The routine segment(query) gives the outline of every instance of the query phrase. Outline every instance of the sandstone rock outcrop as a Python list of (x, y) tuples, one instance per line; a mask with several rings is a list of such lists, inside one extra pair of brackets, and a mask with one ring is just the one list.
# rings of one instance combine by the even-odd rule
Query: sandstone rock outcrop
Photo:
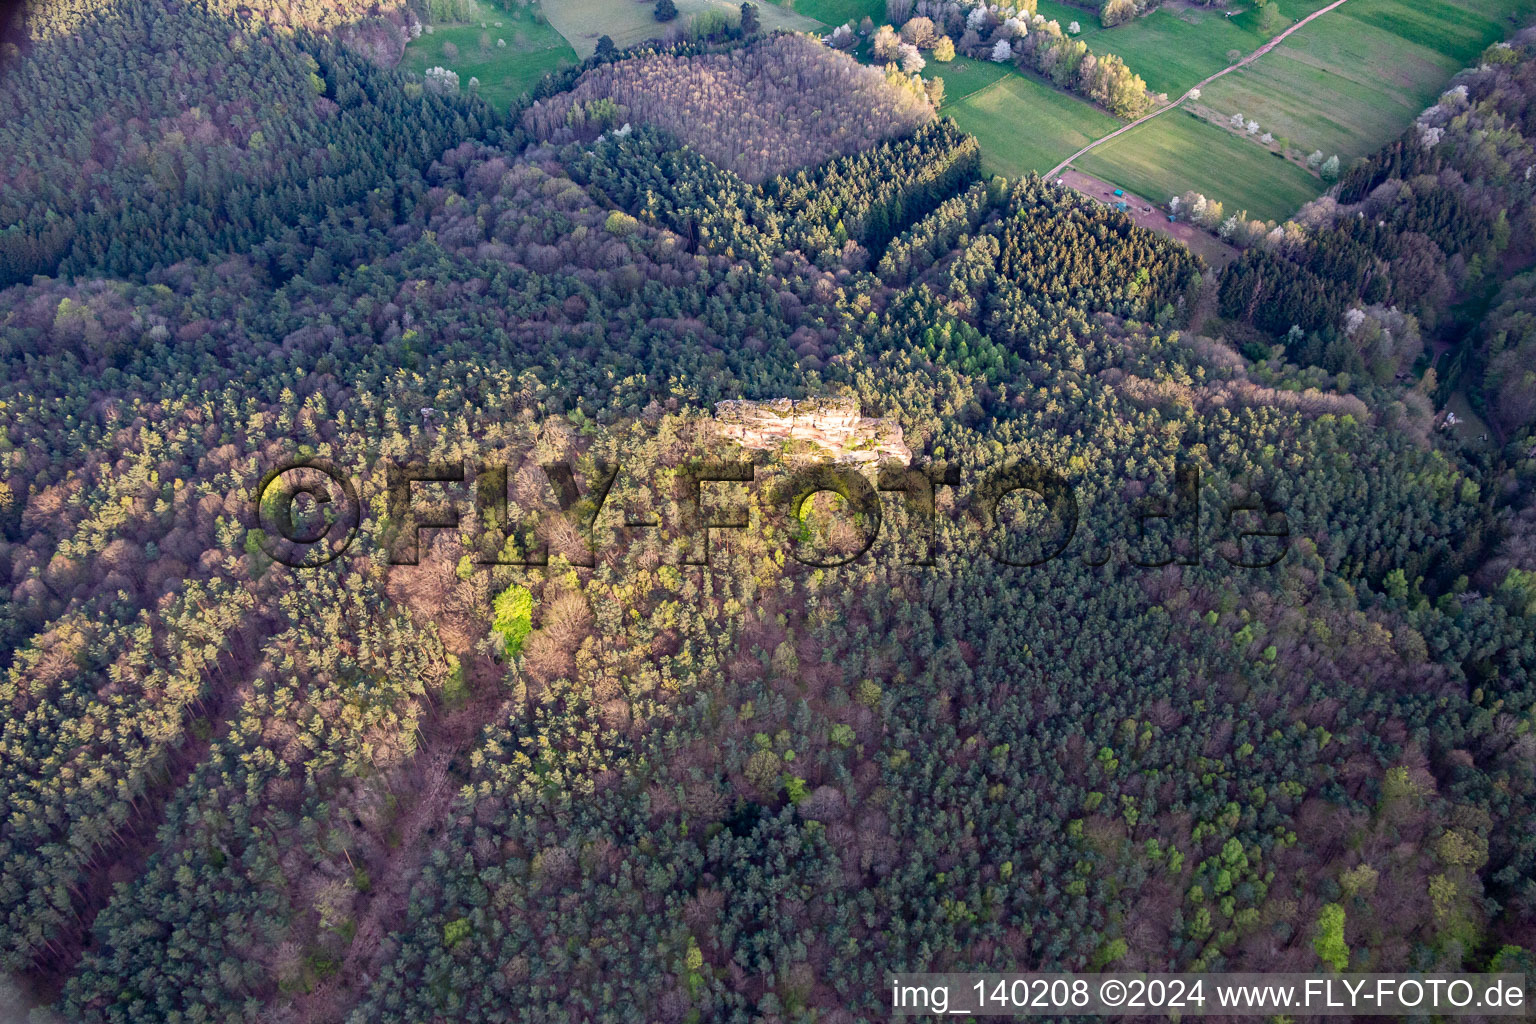
[(860, 465), (896, 461), (908, 466), (913, 456), (903, 440), (902, 428), (894, 420), (862, 417), (857, 402), (839, 399), (792, 400), (787, 398), (762, 402), (737, 400), (715, 403), (715, 428), (718, 435), (750, 450), (778, 451), (790, 458), (818, 459)]

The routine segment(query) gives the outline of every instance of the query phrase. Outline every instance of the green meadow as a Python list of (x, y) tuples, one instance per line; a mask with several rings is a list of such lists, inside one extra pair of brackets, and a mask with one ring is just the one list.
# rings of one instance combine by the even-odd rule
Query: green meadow
[(1097, 14), (1097, 7), (1090, 8), (1058, 0), (1038, 0), (1037, 13), (1050, 20), (1056, 20), (1065, 31), (1072, 21), (1078, 21), (1081, 30), (1078, 37), (1085, 40), (1102, 31)]
[[(1298, 30), (1268, 54), (1206, 86), (1198, 103), (1219, 119), (1240, 113), (1297, 150), (1338, 154), (1346, 163), (1392, 140), (1445, 89), (1454, 74), (1516, 26), (1509, 18), (1530, 10), (1529, 0), (1352, 0)], [(1084, 171), (1156, 198), (1194, 189), (1223, 202), (1228, 211), (1247, 210), (1251, 216), (1281, 220), (1324, 189), (1323, 183), (1259, 145), (1182, 111), (1171, 111), (1095, 150), (1076, 164)], [(1154, 87), (1177, 94), (1229, 59), (1220, 49), (1229, 42), (1246, 53), (1260, 43), (1252, 10), (1228, 18), (1205, 11), (1203, 37), (1190, 13), (1161, 10), (1136, 22), (1096, 34), (1089, 43), (1096, 51), (1117, 52)], [(1315, 0), (1276, 0), (1289, 20), (1322, 6)]]
[(1177, 109), (1152, 120), (1092, 151), (1073, 165), (1083, 171), (1160, 202), (1192, 188), (1222, 202), (1228, 214), (1246, 210), (1251, 218), (1283, 220), (1323, 191), (1323, 183), (1294, 164), (1276, 157), (1264, 148)]
[[(1154, 92), (1166, 92), (1172, 99), (1234, 62), (1233, 51), (1241, 57), (1257, 49), (1271, 38), (1260, 30), (1260, 15), (1256, 7), (1245, 3), (1227, 9), (1165, 6), (1131, 22), (1084, 37), (1094, 52), (1118, 54), (1135, 73), (1140, 74)], [(1277, 31), (1282, 31), (1298, 20), (1326, 5), (1327, 0), (1274, 0), (1280, 13)]]
[(1018, 77), (1017, 72), (1008, 65), (965, 57), (957, 57), (954, 61), (947, 63), (930, 62), (923, 74), (941, 78), (945, 84), (945, 104), (944, 113), (949, 113), (949, 106), (977, 93), (1008, 77)]
[(1425, 106), (1431, 105), (1457, 71), (1474, 61), (1481, 50), (1513, 29), (1507, 17), (1523, 6), (1519, 0), (1478, 0), (1477, 4), (1444, 0), (1353, 0), (1301, 29), (1276, 48), (1247, 67), (1217, 80), (1204, 92), (1201, 102), (1223, 116), (1240, 112), (1304, 151), (1321, 150), (1347, 160), (1370, 153), (1400, 133)]
[(1033, 79), (1006, 70), (995, 82), (962, 99), (946, 74), (946, 93), (957, 100), (945, 104), (941, 113), (953, 117), (962, 129), (976, 136), (981, 143), (986, 169), (1014, 178), (1032, 171), (1043, 173), (1092, 140), (1113, 131), (1121, 122), (1094, 106)]
[(882, 23), (885, 16), (885, 0), (769, 0), (778, 6), (817, 21), (828, 27), (843, 24), (851, 20), (857, 23), (867, 16), (878, 24)]
[[(506, 109), (516, 98), (533, 87), (546, 73), (577, 62), (577, 55), (565, 39), (537, 14), (537, 7), (519, 8), (513, 13), (483, 3), (478, 5), (478, 16), (471, 22), (433, 25), (431, 34), (425, 32), (407, 46), (400, 67), (419, 74), (432, 66), (441, 66), (459, 73), (461, 89), (468, 90), (470, 77), (479, 78), (479, 94), (498, 109)], [(499, 39), (505, 41), (505, 47), (496, 45)]]
[[(739, 17), (740, 0), (675, 0), (680, 16), (675, 21), (665, 24), (655, 21), (652, 4), (625, 0), (547, 0), (542, 7), (550, 23), (584, 59), (592, 54), (600, 37), (606, 34), (621, 48), (663, 36), (671, 29), (682, 27), (688, 18), (707, 11), (717, 12), (733, 19)], [(795, 12), (784, 5), (759, 2), (758, 7), (760, 20), (765, 29), (771, 30), (780, 28), (804, 32), (821, 32), (825, 28), (814, 16)]]

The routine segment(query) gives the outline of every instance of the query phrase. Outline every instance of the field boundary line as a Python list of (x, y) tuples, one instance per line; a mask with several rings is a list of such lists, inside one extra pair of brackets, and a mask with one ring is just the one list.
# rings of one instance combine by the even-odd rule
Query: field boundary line
[(1010, 76), (1010, 72), (983, 86), (959, 97), (945, 99), (945, 105), (952, 103), (962, 103), (993, 89), (1003, 84)]
[(1044, 175), (1047, 179), (1057, 176), (1072, 163), (1103, 143), (1115, 138), (1168, 111), (1177, 108), (1190, 97), (1191, 93), (1201, 89), (1213, 81), (1256, 60), (1271, 51), (1293, 33), (1317, 18), (1343, 5), (1348, 0), (1334, 0), (1326, 6), (1306, 16), (1248, 55), (1209, 76), (1193, 86), (1173, 101), (1143, 116), (1088, 144), (1064, 160)]

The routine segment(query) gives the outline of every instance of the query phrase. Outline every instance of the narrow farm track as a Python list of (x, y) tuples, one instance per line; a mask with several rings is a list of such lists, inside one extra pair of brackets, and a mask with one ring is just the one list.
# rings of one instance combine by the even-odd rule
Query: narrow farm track
[(1332, 11), (1348, 0), (1333, 0), (1333, 2), (1302, 19), (1248, 55), (1205, 78), (1173, 101), (1129, 123), (1081, 148), (1049, 171), (1044, 177), (1050, 178), (1058, 175), (1068, 166), (1100, 145), (1117, 137), (1164, 113), (1178, 107), (1195, 92), (1202, 89), (1211, 82), (1254, 61), (1269, 52), (1293, 33), (1322, 15)]

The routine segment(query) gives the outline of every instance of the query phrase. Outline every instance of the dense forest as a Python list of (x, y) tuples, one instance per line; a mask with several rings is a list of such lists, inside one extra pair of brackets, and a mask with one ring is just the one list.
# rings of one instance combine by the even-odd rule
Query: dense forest
[[(1044, 182), (983, 177), (975, 142), (889, 78), (796, 36), (724, 38), (601, 56), (547, 83), (503, 120), (475, 99), (426, 93), (352, 52), (322, 21), (183, 0), (81, 0), (66, 31), (43, 18), (0, 69), (0, 95), (35, 99), (0, 130), (0, 706), (0, 970), (26, 981), (62, 1022), (856, 1021), (885, 1019), (885, 970), (1536, 970), (1536, 512), (1529, 500), (1530, 203), (1524, 168), (1536, 58), (1522, 42), (1475, 70), (1435, 146), (1408, 137), (1352, 172), (1294, 250), (1253, 249), (1224, 273), (1110, 208)], [(743, 452), (712, 429), (715, 402), (835, 396), (900, 429), (915, 464), (868, 471), (879, 515), (818, 501), (788, 516), (773, 498), (796, 450)], [(355, 488), (356, 539), (328, 565), (293, 569), (274, 544), (264, 479), (295, 460), (329, 465)], [(1465, 363), (1508, 432), (1494, 455), (1426, 430), (1421, 383), (1396, 376), (1461, 321)], [(1027, 484), (1037, 467), (1071, 487), (1075, 528), (1055, 542)], [(699, 482), (705, 459), (754, 462), (755, 479)], [(397, 502), (391, 470), (439, 467)], [(817, 544), (860, 548), (858, 559), (808, 557)], [(697, 90), (730, 90), (714, 121)]]
[(354, 225), (359, 217), (375, 227), (391, 224), (428, 163), (453, 144), (499, 130), (489, 106), (452, 103), (434, 95), (409, 99), (394, 76), (327, 39), (260, 26), (247, 10), (238, 20), (199, 4), (112, 4), (66, 15), (64, 5), (40, 4), (25, 59), (4, 62), (0, 102), (27, 115), (0, 124), (0, 286), (29, 281), (34, 274), (139, 276), (154, 266), (230, 251), (248, 251), (261, 240), (284, 240), (287, 252), (313, 244), (321, 224), (344, 224), (360, 246), (368, 236)]

